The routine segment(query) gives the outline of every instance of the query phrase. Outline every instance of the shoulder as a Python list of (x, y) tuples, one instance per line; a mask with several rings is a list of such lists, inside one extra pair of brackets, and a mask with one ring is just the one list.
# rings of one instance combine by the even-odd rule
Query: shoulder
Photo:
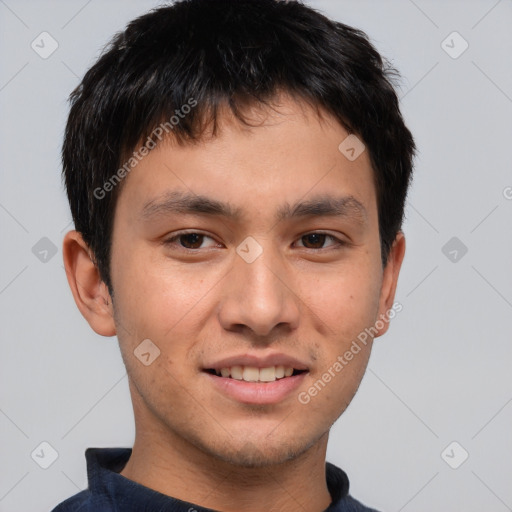
[(378, 512), (377, 510), (366, 506), (359, 501), (354, 498), (350, 495), (348, 495), (339, 503), (338, 507), (334, 508), (331, 512)]
[(333, 500), (330, 506), (325, 512), (379, 512), (376, 510), (366, 506), (351, 496), (349, 492), (350, 486), (349, 480), (347, 474), (340, 468), (328, 462), (326, 464), (326, 469), (327, 485)]
[(88, 512), (90, 509), (90, 494), (88, 490), (85, 490), (80, 492), (75, 495), (68, 498), (55, 507), (51, 512)]

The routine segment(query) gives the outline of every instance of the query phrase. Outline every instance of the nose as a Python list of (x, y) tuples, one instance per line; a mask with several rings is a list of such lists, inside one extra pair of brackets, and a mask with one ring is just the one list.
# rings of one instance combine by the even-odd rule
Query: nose
[(219, 312), (219, 321), (224, 329), (237, 332), (248, 331), (254, 335), (268, 338), (275, 334), (296, 329), (299, 324), (299, 299), (293, 290), (292, 274), (283, 263), (277, 253), (267, 246), (257, 259), (249, 263), (237, 254), (232, 270), (227, 277), (227, 282), (224, 287)]

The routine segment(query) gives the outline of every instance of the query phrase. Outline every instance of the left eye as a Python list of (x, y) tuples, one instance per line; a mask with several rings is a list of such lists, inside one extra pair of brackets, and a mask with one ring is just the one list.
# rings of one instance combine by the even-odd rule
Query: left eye
[(342, 245), (343, 242), (331, 235), (324, 233), (311, 233), (302, 236), (299, 240), (303, 241), (303, 247), (311, 249), (321, 249), (327, 239), (335, 242), (330, 245)]

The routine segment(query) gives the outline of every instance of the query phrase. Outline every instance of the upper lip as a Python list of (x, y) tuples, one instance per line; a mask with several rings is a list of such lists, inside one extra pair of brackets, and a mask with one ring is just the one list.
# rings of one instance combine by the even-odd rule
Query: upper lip
[(229, 368), (235, 366), (249, 366), (259, 368), (264, 368), (274, 366), (279, 366), (290, 367), (296, 370), (307, 370), (309, 369), (307, 365), (294, 357), (280, 353), (274, 353), (263, 356), (259, 356), (252, 354), (235, 355), (218, 360), (210, 364), (205, 365), (204, 369), (220, 370), (223, 368)]

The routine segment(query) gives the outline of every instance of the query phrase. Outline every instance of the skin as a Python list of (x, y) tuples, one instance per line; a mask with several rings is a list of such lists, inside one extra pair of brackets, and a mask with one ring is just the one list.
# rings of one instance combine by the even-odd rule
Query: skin
[[(65, 236), (63, 252), (68, 279), (77, 305), (94, 331), (104, 336), (117, 335), (128, 375), (137, 435), (131, 457), (121, 475), (170, 496), (225, 512), (275, 510), (286, 512), (301, 509), (321, 512), (332, 502), (325, 481), (325, 460), (329, 429), (350, 403), (364, 374), (371, 351), (372, 340), (307, 404), (299, 403), (298, 394), (308, 390), (364, 330), (392, 308), (406, 241), (399, 231), (384, 269), (381, 264), (376, 195), (368, 152), (349, 162), (337, 147), (349, 134), (325, 112), (322, 120), (310, 107), (283, 95), (276, 110), (253, 108), (250, 115), (259, 126), (246, 128), (224, 111), (219, 135), (182, 147), (170, 141), (160, 144), (127, 175), (115, 211), (111, 260), (113, 302), (79, 233), (72, 231)], [(211, 378), (202, 371), (205, 365), (226, 356), (250, 353), (262, 355), (278, 351), (295, 357), (306, 364), (309, 370), (299, 388), (276, 405), (240, 404), (212, 387)], [(243, 213), (238, 220), (207, 215), (165, 213), (142, 219), (143, 205), (173, 191), (202, 195), (231, 204)], [(313, 215), (276, 221), (273, 215), (280, 206), (323, 196), (353, 196), (365, 207), (365, 215), (323, 216)], [(160, 356), (147, 367), (134, 355), (134, 349), (148, 337), (160, 349)], [(235, 250), (250, 235), (264, 251), (253, 263), (246, 263)], [(166, 245), (165, 241), (185, 229), (205, 234), (204, 238), (181, 237)], [(340, 246), (331, 238), (304, 237), (312, 232), (324, 232), (346, 243)], [(387, 321), (376, 336), (386, 333)]]

